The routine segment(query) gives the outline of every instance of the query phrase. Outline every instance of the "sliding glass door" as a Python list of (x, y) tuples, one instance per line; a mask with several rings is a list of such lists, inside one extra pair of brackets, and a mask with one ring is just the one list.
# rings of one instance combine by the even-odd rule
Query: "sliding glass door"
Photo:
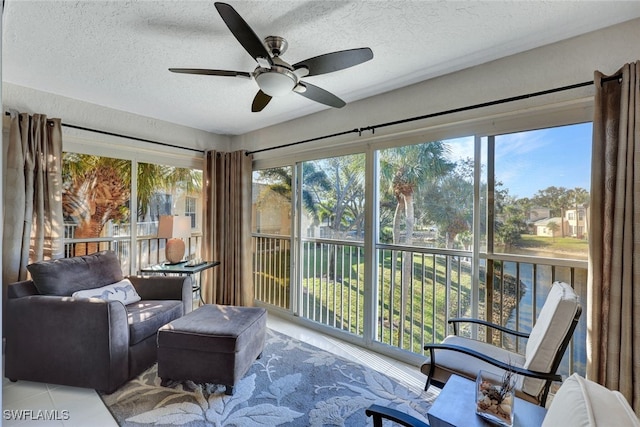
[[(476, 136), (419, 142), (385, 141), (383, 148), (369, 147), (362, 153), (297, 161), (281, 167), (257, 170), (254, 175), (254, 267), (257, 300), (281, 309), (308, 322), (380, 350), (422, 356), (424, 343), (439, 342), (451, 331), (447, 322), (451, 317), (467, 316), (478, 317), (523, 331), (530, 331), (553, 280), (569, 282), (580, 294), (586, 307), (586, 293), (591, 127), (589, 123), (500, 135)], [(562, 368), (564, 373), (576, 371), (584, 373), (586, 336), (583, 318)], [(481, 327), (462, 329), (463, 334), (524, 352), (524, 341), (489, 333)]]

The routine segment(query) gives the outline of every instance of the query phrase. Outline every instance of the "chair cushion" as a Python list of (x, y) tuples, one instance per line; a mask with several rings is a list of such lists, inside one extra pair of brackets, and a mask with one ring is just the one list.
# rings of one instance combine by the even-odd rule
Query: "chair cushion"
[(38, 291), (41, 295), (71, 296), (74, 292), (87, 289), (97, 288), (118, 282), (123, 279), (121, 267), (116, 254), (111, 251), (103, 251), (89, 255), (36, 262), (26, 266)]
[(624, 427), (628, 426), (639, 427), (640, 423), (627, 401), (620, 392), (610, 390), (592, 381), (585, 379), (577, 374), (573, 374), (565, 380), (553, 399), (541, 427), (554, 427), (558, 426), (569, 427), (586, 427), (609, 426)]
[[(526, 346), (524, 368), (535, 371), (544, 372), (550, 372), (555, 357), (569, 329), (579, 307), (578, 297), (569, 284), (561, 282), (554, 282), (542, 308), (532, 329)], [(532, 396), (538, 396), (544, 385), (544, 381), (532, 378), (525, 378), (523, 384), (523, 391)]]
[[(440, 350), (435, 350), (435, 356), (437, 364), (434, 378), (439, 381), (445, 382), (451, 374), (459, 375), (475, 381), (478, 373), (481, 370), (493, 372), (501, 376), (504, 371), (499, 368), (481, 360), (469, 356), (463, 353), (449, 350)], [(450, 335), (443, 340), (443, 344), (455, 345), (473, 350), (505, 363), (509, 363), (513, 366), (522, 367), (524, 360), (524, 356), (481, 341), (454, 335)], [(421, 370), (426, 376), (429, 373), (430, 359), (422, 365)], [(518, 377), (516, 385), (516, 390), (520, 389), (522, 385), (522, 377)], [(440, 373), (437, 370), (445, 371)]]
[(72, 297), (77, 298), (97, 298), (109, 301), (119, 301), (126, 305), (140, 301), (141, 297), (136, 291), (133, 285), (129, 279), (124, 279), (116, 283), (98, 288), (73, 292)]
[(130, 333), (130, 345), (137, 344), (148, 337), (156, 334), (159, 328), (183, 315), (183, 306), (182, 301), (174, 300), (143, 300), (136, 303), (130, 304), (126, 306)]

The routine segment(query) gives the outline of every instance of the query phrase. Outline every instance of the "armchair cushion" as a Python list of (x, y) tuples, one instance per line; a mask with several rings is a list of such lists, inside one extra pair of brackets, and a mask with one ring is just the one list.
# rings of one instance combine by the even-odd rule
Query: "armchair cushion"
[[(524, 368), (534, 371), (543, 372), (551, 371), (553, 363), (560, 348), (571, 327), (573, 319), (579, 309), (578, 297), (569, 284), (562, 282), (555, 282), (551, 289), (532, 329), (526, 344)], [(543, 380), (532, 378), (525, 378), (523, 383), (522, 390), (532, 396), (537, 396), (545, 385)]]
[[(461, 375), (474, 380), (480, 370), (489, 371), (501, 375), (504, 371), (489, 363), (475, 358), (471, 358), (466, 354), (459, 352), (447, 350), (438, 350), (438, 360), (445, 360), (446, 364), (437, 364), (434, 374), (434, 380), (444, 383), (448, 380), (451, 374)], [(491, 344), (469, 338), (451, 335), (444, 339), (442, 344), (454, 345), (470, 349), (502, 362), (508, 363), (513, 366), (522, 367), (525, 360), (524, 356), (504, 349)], [(522, 386), (523, 376), (517, 376), (516, 390), (520, 390)], [(424, 374), (428, 375), (429, 369), (429, 364), (427, 363), (420, 368)]]
[(132, 346), (157, 333), (158, 329), (173, 320), (183, 316), (183, 306), (182, 301), (176, 300), (143, 300), (126, 306), (129, 329), (130, 346)]
[(136, 291), (133, 285), (129, 279), (124, 279), (118, 282), (98, 288), (73, 292), (72, 297), (77, 298), (97, 298), (109, 301), (119, 301), (126, 305), (140, 301), (141, 297)]
[(569, 427), (613, 426), (626, 427), (640, 427), (640, 422), (624, 397), (620, 392), (610, 390), (592, 381), (585, 379), (577, 374), (573, 374), (565, 380), (553, 399), (543, 423), (542, 427), (564, 426)]
[(116, 254), (111, 251), (103, 251), (89, 255), (36, 262), (27, 266), (32, 278), (33, 282), (39, 293), (43, 295), (70, 296), (77, 291), (101, 287), (121, 281), (123, 276), (120, 264)]

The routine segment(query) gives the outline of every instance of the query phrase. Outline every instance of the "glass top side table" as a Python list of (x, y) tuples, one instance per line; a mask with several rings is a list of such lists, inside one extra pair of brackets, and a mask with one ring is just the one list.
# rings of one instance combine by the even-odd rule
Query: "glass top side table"
[[(191, 266), (187, 265), (188, 261), (184, 261), (176, 264), (164, 263), (148, 266), (140, 269), (140, 273), (143, 275), (154, 274), (162, 274), (166, 275), (170, 274), (187, 275), (201, 274), (202, 271), (212, 268), (220, 264), (220, 261), (204, 261), (198, 264)], [(204, 305), (204, 300), (202, 299), (200, 279), (197, 283), (193, 282), (193, 292), (198, 294), (200, 300)]]

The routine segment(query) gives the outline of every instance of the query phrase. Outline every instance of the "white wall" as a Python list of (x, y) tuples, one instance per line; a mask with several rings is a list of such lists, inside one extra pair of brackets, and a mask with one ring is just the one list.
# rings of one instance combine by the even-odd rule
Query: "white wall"
[[(625, 63), (640, 60), (640, 20), (636, 19), (622, 24), (495, 61), (363, 100), (354, 102), (339, 110), (332, 109), (232, 138), (232, 146), (250, 150), (280, 145), (362, 127), (413, 117), (593, 80), (595, 69), (612, 75)], [(376, 138), (409, 130), (429, 130), (440, 124), (469, 120), (493, 115), (510, 114), (517, 110), (532, 112), (546, 109), (550, 104), (562, 109), (572, 105), (584, 106), (582, 114), (589, 120), (594, 86), (483, 109), (376, 130)], [(371, 140), (371, 132), (366, 132), (360, 137), (356, 134), (299, 145), (289, 151), (299, 154), (304, 151), (346, 144), (353, 146)], [(256, 159), (281, 158), (288, 150), (275, 150), (254, 155)]]
[[(229, 137), (213, 134), (208, 132), (150, 118), (104, 107), (54, 94), (3, 82), (2, 86), (4, 111), (14, 109), (22, 113), (35, 113), (46, 114), (49, 118), (57, 117), (62, 118), (64, 123), (155, 141), (202, 150), (209, 149), (228, 151), (230, 141)], [(129, 140), (121, 143), (132, 145), (142, 145), (146, 144)], [(150, 148), (161, 151), (165, 149), (153, 144)]]

